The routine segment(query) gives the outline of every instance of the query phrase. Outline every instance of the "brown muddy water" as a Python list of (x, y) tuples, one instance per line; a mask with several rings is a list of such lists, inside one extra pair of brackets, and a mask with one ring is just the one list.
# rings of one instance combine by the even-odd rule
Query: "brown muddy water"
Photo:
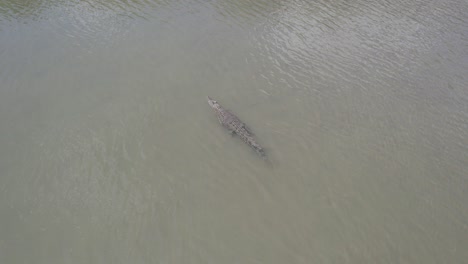
[[(213, 0), (209, 1), (167, 0), (0, 0), (0, 263), (390, 263), (468, 263), (468, 13), (468, 2), (460, 0), (420, 1), (395, 1)], [(220, 125), (205, 99), (210, 95), (248, 124), (267, 151), (271, 167), (237, 138), (230, 136)]]

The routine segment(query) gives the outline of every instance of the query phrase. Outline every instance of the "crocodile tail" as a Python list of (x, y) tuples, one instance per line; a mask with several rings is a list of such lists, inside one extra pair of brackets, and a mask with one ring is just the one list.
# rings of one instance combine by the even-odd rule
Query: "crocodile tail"
[(264, 149), (260, 147), (257, 147), (255, 148), (257, 152), (261, 157), (266, 158), (266, 154)]
[(264, 159), (268, 158), (267, 157), (265, 151), (260, 145), (255, 142), (254, 143), (252, 146), (259, 155)]

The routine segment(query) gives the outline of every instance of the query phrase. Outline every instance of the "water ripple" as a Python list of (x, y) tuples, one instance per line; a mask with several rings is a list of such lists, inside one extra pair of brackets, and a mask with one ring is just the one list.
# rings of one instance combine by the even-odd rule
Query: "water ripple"
[[(284, 80), (282, 89), (314, 90), (312, 81), (316, 82), (324, 79), (350, 81), (361, 83), (367, 81), (358, 78), (354, 73), (357, 68), (381, 79), (393, 78), (395, 74), (407, 71), (418, 65), (417, 61), (425, 54), (429, 53), (444, 40), (444, 36), (450, 32), (463, 32), (463, 30), (448, 30), (445, 23), (437, 23), (438, 19), (429, 18), (423, 14), (431, 13), (437, 17), (444, 18), (448, 13), (455, 14), (453, 7), (447, 9), (435, 3), (427, 3), (420, 1), (409, 3), (399, 3), (406, 8), (397, 7), (384, 1), (374, 2), (359, 1), (354, 3), (343, 1), (316, 1), (312, 2), (298, 0), (296, 1), (242, 1), (218, 1), (214, 4), (222, 15), (228, 15), (240, 25), (252, 27), (251, 40), (258, 48), (258, 53), (254, 53), (250, 61), (264, 65), (264, 71), (260, 74), (265, 78), (275, 78), (280, 74)], [(453, 18), (462, 26), (465, 17), (461, 14)], [(265, 91), (270, 94), (276, 91)]]
[(110, 14), (126, 17), (132, 19), (140, 18), (145, 19), (149, 18), (154, 14), (154, 10), (158, 8), (163, 8), (172, 4), (168, 1), (148, 0), (133, 0), (129, 1), (123, 0), (82, 0), (84, 1), (76, 0), (67, 1), (59, 0), (36, 0), (32, 1), (4, 1), (0, 2), (0, 21), (7, 21), (14, 22), (29, 23), (33, 21), (44, 20), (53, 23), (63, 22), (54, 19), (68, 14), (76, 16), (80, 16), (81, 22), (91, 19), (95, 19), (103, 15), (104, 18)]

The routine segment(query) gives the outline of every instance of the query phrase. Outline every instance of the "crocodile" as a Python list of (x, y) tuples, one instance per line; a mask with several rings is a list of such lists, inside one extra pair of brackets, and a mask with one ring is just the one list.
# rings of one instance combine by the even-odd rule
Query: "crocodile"
[(264, 159), (266, 159), (266, 154), (262, 146), (255, 141), (254, 135), (248, 127), (235, 115), (221, 106), (218, 102), (207, 96), (208, 104), (213, 108), (217, 115), (219, 122), (233, 135), (237, 135), (247, 144), (252, 148)]

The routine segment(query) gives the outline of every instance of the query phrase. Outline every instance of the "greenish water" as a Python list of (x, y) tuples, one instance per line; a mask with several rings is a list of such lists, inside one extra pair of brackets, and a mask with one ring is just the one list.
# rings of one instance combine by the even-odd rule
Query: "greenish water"
[[(210, 1), (166, 0), (44, 0), (28, 1), (0, 0), (0, 263), (465, 263), (468, 258), (468, 48), (468, 3), (460, 0), (424, 1), (284, 1), (214, 0)], [(237, 138), (232, 138), (220, 125), (205, 100), (208, 94), (245, 121), (265, 148), (273, 166), (269, 166)]]

